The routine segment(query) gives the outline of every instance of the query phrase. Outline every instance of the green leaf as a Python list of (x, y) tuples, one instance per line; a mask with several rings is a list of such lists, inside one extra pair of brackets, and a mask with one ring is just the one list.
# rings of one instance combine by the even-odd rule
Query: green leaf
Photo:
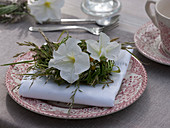
[(18, 9), (19, 6), (17, 5), (8, 5), (0, 7), (0, 15), (9, 14)]
[[(58, 43), (59, 41), (62, 36), (66, 31), (65, 29), (63, 32), (62, 30), (62, 32), (57, 40)], [(68, 33), (68, 32), (67, 31), (67, 33)]]
[(118, 66), (114, 66), (118, 68), (117, 70), (111, 72), (117, 73), (120, 73), (121, 71), (119, 67)]
[(12, 65), (25, 63), (30, 63), (35, 61), (33, 60), (29, 60), (31, 61), (23, 61), (19, 62), (11, 63), (0, 65), (1, 66), (7, 66)]

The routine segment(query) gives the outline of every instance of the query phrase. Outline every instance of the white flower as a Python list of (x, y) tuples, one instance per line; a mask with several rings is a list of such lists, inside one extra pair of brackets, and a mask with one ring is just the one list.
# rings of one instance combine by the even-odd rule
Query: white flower
[(87, 45), (87, 51), (92, 54), (90, 55), (92, 58), (97, 60), (100, 61), (100, 57), (104, 56), (105, 58), (106, 56), (107, 60), (114, 60), (116, 61), (118, 59), (121, 48), (121, 44), (120, 44), (115, 41), (114, 42), (110, 42), (110, 39), (106, 34), (101, 32), (99, 38), (99, 42), (98, 42), (94, 40), (88, 40), (86, 41)]
[(86, 53), (82, 52), (81, 48), (76, 44), (81, 41), (71, 38), (69, 38), (66, 42), (66, 44), (61, 44), (58, 49), (58, 50), (53, 52), (53, 59), (51, 59), (48, 66), (49, 68), (51, 67), (58, 68), (56, 69), (60, 70), (60, 76), (65, 80), (70, 83), (74, 83), (75, 81), (79, 79), (79, 74), (80, 74), (85, 71), (89, 69), (90, 68), (90, 64), (89, 55)]
[(36, 0), (38, 1), (32, 0), (28, 0), (28, 7), (30, 10), (30, 14), (34, 16), (36, 20), (40, 23), (44, 22), (42, 21), (53, 20), (59, 19), (61, 18), (61, 14), (60, 9), (64, 4), (64, 0)]

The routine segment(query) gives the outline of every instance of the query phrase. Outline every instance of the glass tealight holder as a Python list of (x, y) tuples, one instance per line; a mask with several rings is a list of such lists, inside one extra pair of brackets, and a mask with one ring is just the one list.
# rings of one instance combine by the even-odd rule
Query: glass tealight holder
[(81, 4), (81, 8), (83, 12), (87, 14), (92, 16), (103, 17), (109, 17), (119, 12), (121, 8), (121, 2), (118, 0), (83, 0)]

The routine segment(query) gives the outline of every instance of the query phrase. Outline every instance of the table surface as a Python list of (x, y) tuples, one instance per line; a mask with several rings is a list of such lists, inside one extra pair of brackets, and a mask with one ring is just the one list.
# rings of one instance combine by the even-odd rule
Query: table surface
[[(136, 102), (125, 109), (107, 116), (102, 117), (93, 119), (78, 120), (74, 120), (60, 119), (52, 118), (40, 115), (27, 110), (19, 105), (8, 95), (7, 90), (5, 86), (5, 75), (8, 67), (0, 67), (0, 127), (5, 128), (7, 127), (12, 128), (35, 128), (39, 127), (44, 128), (51, 128), (55, 127), (66, 128), (96, 128), (100, 127), (105, 128), (112, 128), (110, 127), (119, 128), (166, 128), (170, 127), (170, 72), (170, 67), (165, 65), (160, 64), (150, 60), (143, 56), (136, 50), (134, 50), (134, 54), (143, 62), (148, 63), (147, 65), (144, 65), (148, 75), (148, 81), (146, 90), (143, 94)], [(28, 31), (28, 27), (35, 24), (34, 20), (29, 17), (25, 17), (21, 22), (13, 24), (0, 24), (0, 64), (8, 63), (14, 60), (12, 56), (22, 51), (29, 50), (25, 47), (19, 47), (15, 42), (31, 41), (35, 42), (39, 45), (43, 44), (44, 41), (39, 33), (32, 33)], [(122, 6), (120, 21), (120, 27), (106, 33), (111, 37), (120, 37), (120, 41), (133, 41), (133, 37), (135, 32), (144, 24), (149, 21), (150, 21), (148, 17), (145, 12), (144, 7), (146, 0), (121, 0)], [(65, 18), (91, 18), (83, 13), (80, 8), (81, 1), (75, 0), (65, 0), (65, 4), (62, 10), (62, 16)], [(93, 39), (97, 39), (98, 37), (83, 31), (70, 31), (70, 35), (75, 38), (84, 39), (90, 38)], [(60, 33), (61, 32), (46, 32), (47, 36), (54, 41), (56, 40)], [(96, 26), (94, 25), (88, 25), (82, 24), (88, 26)]]

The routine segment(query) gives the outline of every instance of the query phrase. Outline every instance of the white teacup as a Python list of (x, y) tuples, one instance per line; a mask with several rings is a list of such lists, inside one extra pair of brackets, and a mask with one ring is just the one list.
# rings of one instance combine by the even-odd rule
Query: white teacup
[[(162, 42), (161, 47), (163, 51), (169, 55), (170, 55), (170, 0), (160, 0), (156, 1), (152, 0), (147, 0), (145, 7), (145, 9), (148, 15), (154, 24), (160, 31), (161, 38)], [(153, 9), (151, 5), (154, 4), (154, 8), (155, 12), (152, 11)]]

